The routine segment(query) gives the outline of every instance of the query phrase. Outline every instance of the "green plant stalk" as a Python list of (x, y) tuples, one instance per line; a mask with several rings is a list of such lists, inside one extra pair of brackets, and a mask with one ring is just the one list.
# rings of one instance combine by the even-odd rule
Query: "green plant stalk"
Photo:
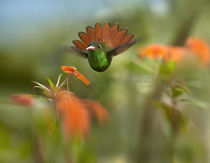
[[(154, 104), (155, 101), (159, 101), (163, 92), (164, 88), (164, 84), (162, 80), (159, 79), (159, 76), (157, 76), (154, 88), (152, 92), (147, 99), (144, 106), (143, 107), (143, 119), (139, 127), (140, 127), (140, 133), (138, 145), (138, 154), (136, 162), (138, 163), (141, 162), (147, 163), (151, 162), (162, 163), (164, 158), (160, 158), (159, 154), (164, 154), (162, 153), (161, 152), (164, 147), (162, 143), (160, 143), (158, 139), (154, 140), (154, 135), (158, 135), (156, 132), (159, 124), (157, 124), (158, 122), (156, 112), (157, 111), (153, 104)], [(159, 143), (159, 147), (157, 149), (156, 147)]]

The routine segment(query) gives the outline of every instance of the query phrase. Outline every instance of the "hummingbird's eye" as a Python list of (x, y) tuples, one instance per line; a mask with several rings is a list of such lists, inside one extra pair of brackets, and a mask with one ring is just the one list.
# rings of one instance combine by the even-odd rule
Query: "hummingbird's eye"
[(100, 43), (97, 47), (99, 50), (101, 47)]

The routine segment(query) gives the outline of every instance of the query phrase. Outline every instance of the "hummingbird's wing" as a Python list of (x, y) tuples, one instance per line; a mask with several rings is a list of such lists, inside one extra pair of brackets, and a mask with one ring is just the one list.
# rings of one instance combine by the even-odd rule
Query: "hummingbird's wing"
[(127, 42), (121, 45), (120, 45), (117, 47), (106, 51), (107, 55), (111, 56), (115, 56), (123, 52), (129, 48), (131, 46), (136, 43), (136, 40), (131, 40)]
[(70, 52), (76, 54), (77, 54), (82, 57), (87, 58), (88, 58), (88, 54), (87, 51), (82, 50), (75, 47), (66, 47), (63, 49), (67, 52)]

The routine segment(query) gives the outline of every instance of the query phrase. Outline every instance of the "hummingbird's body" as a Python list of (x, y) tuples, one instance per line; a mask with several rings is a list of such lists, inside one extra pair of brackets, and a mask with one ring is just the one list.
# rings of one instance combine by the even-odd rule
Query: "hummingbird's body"
[(105, 71), (110, 65), (111, 63), (112, 58), (111, 57), (107, 56), (105, 52), (101, 50), (96, 50), (94, 51), (90, 51), (88, 54), (88, 61), (91, 67), (95, 70), (101, 72)]
[(112, 59), (112, 57), (123, 52), (124, 51), (134, 44), (136, 41), (132, 39), (133, 35), (126, 35), (127, 33), (127, 29), (123, 29), (119, 31), (119, 25), (117, 24), (111, 27), (110, 26), (108, 22), (106, 22), (103, 27), (98, 23), (96, 23), (95, 28), (95, 29), (89, 26), (86, 29), (87, 33), (81, 32), (78, 34), (80, 38), (82, 41), (77, 40), (73, 40), (73, 44), (74, 43), (76, 47), (72, 47), (73, 50), (82, 56), (88, 59), (89, 64), (95, 71), (102, 72), (106, 70), (110, 66)]

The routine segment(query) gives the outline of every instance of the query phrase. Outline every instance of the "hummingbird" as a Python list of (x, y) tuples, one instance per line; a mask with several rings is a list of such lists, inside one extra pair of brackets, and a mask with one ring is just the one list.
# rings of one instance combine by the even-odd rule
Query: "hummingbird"
[(116, 23), (112, 26), (110, 26), (109, 22), (106, 22), (102, 27), (100, 23), (96, 23), (94, 28), (90, 26), (86, 26), (86, 33), (84, 32), (79, 32), (78, 35), (80, 39), (81, 40), (74, 40), (71, 42), (75, 45), (71, 47), (72, 50), (81, 56), (88, 59), (89, 64), (92, 69), (98, 72), (102, 72), (108, 69), (112, 61), (112, 58), (117, 55), (120, 54), (126, 50), (134, 44), (135, 44), (136, 40), (133, 40), (134, 35), (130, 34), (128, 35), (127, 33), (128, 29), (126, 28), (119, 30), (119, 25), (120, 24)]

